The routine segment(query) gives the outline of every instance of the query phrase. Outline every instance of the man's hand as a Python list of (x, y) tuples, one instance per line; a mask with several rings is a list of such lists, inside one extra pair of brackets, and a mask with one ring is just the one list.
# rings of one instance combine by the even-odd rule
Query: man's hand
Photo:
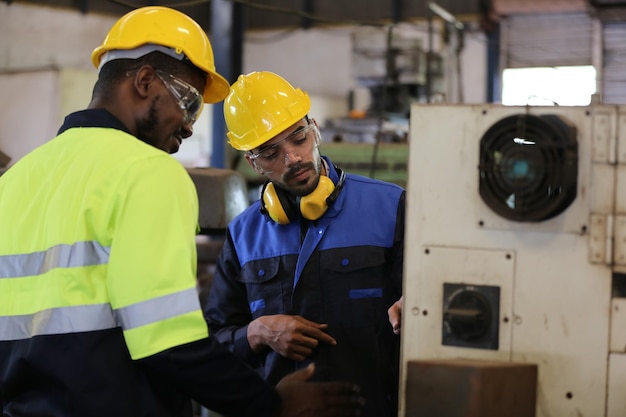
[(401, 296), (400, 299), (395, 302), (388, 310), (389, 321), (395, 334), (400, 334), (401, 330), (402, 303), (403, 298)]
[(269, 316), (262, 316), (254, 320), (248, 325), (247, 336), (249, 344), (254, 352), (260, 352), (266, 346), (283, 356), (292, 360), (301, 361), (309, 357), (321, 341), (330, 345), (336, 345), (336, 340), (326, 333), (327, 324), (320, 324), (307, 320), (300, 316), (282, 315), (271, 315)]
[(279, 417), (358, 417), (365, 402), (359, 394), (359, 387), (353, 384), (340, 382), (306, 382), (314, 374), (314, 365), (312, 364), (306, 368), (292, 373), (286, 376), (277, 384), (276, 388), (282, 398), (282, 408)]

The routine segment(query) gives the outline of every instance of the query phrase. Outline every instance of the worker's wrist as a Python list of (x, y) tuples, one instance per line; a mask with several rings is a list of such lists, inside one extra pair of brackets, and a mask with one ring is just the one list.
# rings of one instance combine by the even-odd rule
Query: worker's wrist
[(265, 350), (266, 345), (260, 329), (261, 325), (260, 324), (259, 319), (255, 319), (248, 324), (247, 329), (247, 338), (249, 346), (252, 352), (256, 353), (260, 353)]

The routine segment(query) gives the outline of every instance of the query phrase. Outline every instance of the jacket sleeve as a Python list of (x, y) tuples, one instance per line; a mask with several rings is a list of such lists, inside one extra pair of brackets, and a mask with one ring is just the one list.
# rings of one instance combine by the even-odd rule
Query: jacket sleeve
[(152, 381), (159, 385), (168, 386), (195, 400), (204, 406), (228, 417), (274, 417), (278, 415), (281, 404), (280, 396), (274, 388), (242, 361), (237, 358), (214, 338), (210, 337), (201, 340), (169, 349), (137, 361)]
[(234, 245), (230, 228), (226, 234), (224, 245), (218, 260), (205, 312), (205, 317), (209, 326), (209, 332), (231, 351), (255, 368), (259, 366), (258, 358), (251, 349), (247, 339), (247, 325), (253, 320), (248, 303), (245, 284), (239, 282), (235, 279), (240, 275), (241, 269)]
[(206, 338), (208, 331), (200, 306), (196, 288), (197, 262), (195, 237), (198, 214), (197, 193), (190, 177), (180, 163), (163, 153), (138, 160), (126, 170), (116, 186), (114, 195), (101, 215), (104, 220), (99, 228), (106, 237), (97, 238), (110, 245), (110, 252), (106, 280), (108, 298), (117, 320), (123, 330), (125, 341), (132, 358), (139, 359), (179, 345)]
[(280, 406), (280, 395), (247, 365), (209, 336), (195, 287), (196, 265), (195, 233), (198, 216), (197, 193), (191, 180), (179, 162), (159, 156), (135, 164), (120, 186), (120, 197), (116, 205), (115, 226), (115, 241), (111, 253), (109, 288), (111, 295), (111, 303), (124, 323), (124, 335), (131, 356), (143, 370), (158, 396), (164, 399), (184, 396), (195, 400), (207, 407), (227, 416), (242, 417), (274, 416)]

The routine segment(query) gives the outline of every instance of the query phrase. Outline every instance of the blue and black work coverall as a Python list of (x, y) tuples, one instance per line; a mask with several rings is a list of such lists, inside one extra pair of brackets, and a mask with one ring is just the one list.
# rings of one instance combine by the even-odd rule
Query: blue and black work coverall
[[(362, 417), (395, 417), (397, 412), (399, 354), (399, 336), (394, 334), (388, 319), (387, 309), (401, 296), (404, 230), (405, 191), (396, 185), (348, 173), (337, 198), (319, 220), (311, 221), (302, 218), (285, 225), (278, 224), (261, 212), (260, 201), (255, 202), (229, 224), (224, 246), (219, 258), (205, 313), (212, 334), (256, 368), (270, 383), (275, 383), (286, 374), (311, 362), (316, 364), (315, 378), (321, 380), (346, 380), (359, 385), (366, 400)], [(337, 341), (336, 347), (320, 343), (308, 360), (298, 362), (288, 359), (269, 349), (261, 354), (253, 353), (247, 340), (247, 324), (260, 316), (277, 314), (298, 315), (315, 322), (328, 324), (327, 332)], [(327, 157), (330, 177), (336, 185), (340, 175)]]

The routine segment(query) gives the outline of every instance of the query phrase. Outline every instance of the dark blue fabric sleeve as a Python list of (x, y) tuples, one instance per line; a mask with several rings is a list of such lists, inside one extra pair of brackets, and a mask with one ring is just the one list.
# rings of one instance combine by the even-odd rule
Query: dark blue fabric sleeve
[(279, 414), (281, 399), (274, 387), (266, 382), (246, 364), (237, 358), (214, 338), (209, 338), (176, 347), (137, 361), (151, 380), (160, 385), (169, 386), (174, 390), (185, 395), (201, 404), (205, 407), (228, 417), (274, 417)]

